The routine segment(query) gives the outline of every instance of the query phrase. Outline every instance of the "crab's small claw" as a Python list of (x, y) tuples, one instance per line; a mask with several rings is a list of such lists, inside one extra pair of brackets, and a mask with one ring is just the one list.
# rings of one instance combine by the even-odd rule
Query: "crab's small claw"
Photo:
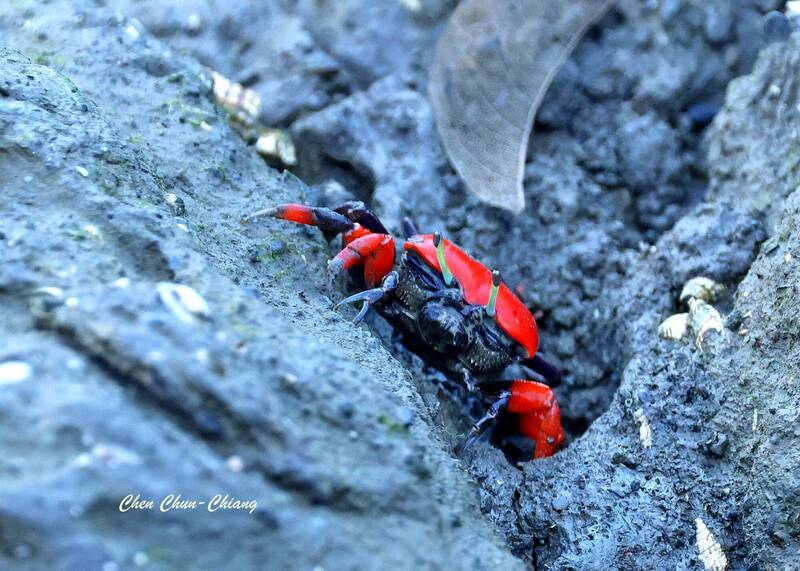
[(389, 273), (394, 263), (395, 252), (394, 247), (394, 240), (391, 235), (370, 233), (357, 238), (348, 243), (328, 264), (328, 281), (331, 286), (336, 278), (342, 271), (363, 263), (365, 280), (368, 286), (374, 286)]
[(370, 307), (384, 298), (384, 296), (396, 289), (399, 278), (397, 272), (391, 272), (384, 277), (380, 287), (364, 291), (350, 296), (342, 300), (335, 305), (333, 309), (337, 309), (343, 305), (349, 303), (363, 302), (362, 306), (352, 323), (358, 323), (363, 319)]
[(345, 267), (345, 262), (337, 256), (336, 258), (332, 259), (328, 262), (327, 271), (327, 282), (329, 287), (332, 288), (335, 281), (338, 276), (343, 270)]
[(355, 303), (359, 301), (363, 301), (362, 307), (352, 322), (357, 323), (361, 321), (366, 314), (370, 306), (380, 300), (384, 294), (383, 290), (379, 288), (375, 288), (358, 293), (350, 296), (341, 301), (334, 306), (334, 309), (338, 309), (341, 306), (348, 303)]
[(560, 408), (556, 397), (551, 388), (544, 384), (537, 382), (525, 380), (514, 380), (511, 386), (511, 392), (512, 396), (508, 403), (508, 411), (520, 415), (519, 424), (520, 432), (525, 436), (535, 441), (536, 447), (534, 458), (541, 458), (552, 456), (565, 440), (561, 422)]
[(364, 278), (368, 287), (375, 287), (393, 268), (395, 257), (395, 249), (394, 240), (375, 214), (361, 202), (348, 202), (334, 209), (289, 203), (261, 210), (245, 216), (240, 220), (244, 224), (258, 218), (268, 216), (301, 224), (318, 227), (329, 241), (338, 234), (343, 234), (343, 250), (329, 263), (328, 280), (331, 285), (341, 271), (360, 264), (364, 265)]
[(519, 415), (519, 427), (521, 434), (533, 440), (536, 445), (534, 458), (545, 458), (553, 455), (564, 442), (564, 434), (561, 425), (560, 409), (555, 394), (547, 385), (529, 380), (512, 380), (510, 389), (501, 393), (499, 399), (493, 403), (484, 416), (478, 420), (462, 442), (456, 447), (455, 452), (459, 454), (480, 437), (503, 410)]

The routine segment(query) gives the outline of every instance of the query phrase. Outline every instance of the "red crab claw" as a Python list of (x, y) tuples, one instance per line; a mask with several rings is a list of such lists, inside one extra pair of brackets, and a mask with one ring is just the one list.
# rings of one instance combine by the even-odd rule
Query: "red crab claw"
[(269, 216), (297, 223), (319, 227), (328, 241), (338, 234), (343, 234), (343, 250), (329, 263), (329, 279), (331, 283), (341, 271), (359, 264), (364, 264), (364, 280), (369, 287), (374, 287), (392, 270), (395, 255), (394, 240), (374, 213), (361, 202), (348, 202), (333, 210), (322, 207), (314, 207), (301, 204), (285, 204), (258, 211), (242, 218), (242, 223), (246, 223), (256, 218)]
[(333, 309), (337, 309), (341, 306), (348, 303), (354, 303), (360, 301), (364, 302), (361, 308), (352, 323), (357, 323), (362, 320), (371, 306), (379, 301), (388, 293), (396, 289), (399, 279), (397, 272), (392, 271), (384, 277), (380, 287), (364, 291), (350, 296), (342, 300), (335, 305)]
[(354, 228), (355, 223), (344, 215), (324, 207), (313, 207), (300, 204), (284, 204), (255, 212), (242, 218), (242, 223), (246, 223), (256, 218), (265, 217), (272, 217), (306, 225), (319, 227), (326, 237), (331, 237), (339, 233), (345, 232)]
[(534, 441), (536, 445), (534, 458), (542, 458), (552, 456), (565, 440), (561, 424), (560, 409), (554, 393), (548, 386), (541, 383), (527, 380), (516, 380), (511, 383), (511, 390), (502, 392), (499, 398), (494, 402), (484, 416), (479, 419), (462, 442), (455, 449), (456, 454), (459, 454), (479, 438), (503, 410), (520, 415), (519, 422), (520, 433)]
[(364, 264), (364, 277), (368, 286), (374, 286), (391, 271), (394, 263), (395, 250), (393, 236), (386, 234), (367, 234), (349, 242), (329, 264), (328, 269), (328, 276), (329, 284), (332, 285), (337, 276), (343, 271), (361, 263)]
[(550, 387), (541, 383), (524, 380), (516, 380), (512, 383), (511, 390), (512, 396), (508, 403), (507, 411), (521, 415), (519, 422), (520, 433), (534, 440), (536, 444), (534, 458), (541, 458), (551, 456), (560, 447), (564, 440), (564, 436), (561, 424), (560, 408), (555, 395)]

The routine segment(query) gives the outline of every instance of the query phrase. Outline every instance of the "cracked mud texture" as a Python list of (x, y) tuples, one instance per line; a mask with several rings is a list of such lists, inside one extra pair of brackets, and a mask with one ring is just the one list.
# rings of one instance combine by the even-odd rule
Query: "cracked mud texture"
[[(800, 485), (796, 477), (798, 257), (797, 215), (798, 39), (770, 46), (753, 66), (762, 42), (762, 14), (781, 6), (777, 0), (622, 2), (584, 38), (556, 80), (538, 115), (526, 177), (527, 210), (517, 217), (483, 205), (466, 193), (441, 152), (425, 90), (429, 52), (451, 2), (423, 0), (417, 13), (400, 3), (335, 2), (238, 3), (225, 9), (199, 0), (176, 3), (112, 1), (107, 5), (145, 26), (86, 3), (20, 3), (0, 9), (0, 38), (17, 52), (3, 53), (0, 106), (0, 180), (4, 201), (0, 288), (4, 343), (0, 361), (26, 361), (34, 367), (30, 380), (0, 387), (0, 409), (14, 429), (1, 435), (0, 562), (20, 568), (130, 566), (138, 552), (155, 568), (181, 568), (188, 559), (201, 568), (397, 568), (700, 569), (694, 520), (702, 519), (725, 550), (731, 569), (783, 569), (798, 565)], [(425, 229), (439, 229), (502, 272), (532, 308), (541, 310), (542, 349), (564, 369), (565, 382), (558, 390), (571, 445), (550, 460), (514, 465), (489, 441), (479, 442), (458, 461), (448, 451), (470, 422), (466, 395), (404, 348), (379, 319), (353, 329), (347, 312), (332, 312), (323, 267), (330, 252), (315, 230), (268, 221), (241, 228), (237, 219), (250, 210), (285, 200), (335, 201), (344, 195), (368, 199), (393, 230), (409, 214)], [(254, 87), (265, 102), (263, 120), (289, 127), (299, 147), (298, 179), (269, 170), (234, 134), (209, 99), (209, 76), (194, 58)], [(657, 324), (680, 309), (677, 296), (687, 278), (706, 274), (729, 287), (719, 306), (728, 327), (701, 346), (659, 339)], [(257, 514), (116, 514), (118, 498), (132, 491), (155, 497), (186, 490), (199, 496), (226, 493), (260, 500)], [(208, 301), (208, 317), (170, 312), (156, 289), (162, 281), (191, 285)], [(645, 449), (638, 438), (642, 413), (652, 429), (652, 446)], [(709, 130), (703, 126), (724, 99), (725, 106)]]

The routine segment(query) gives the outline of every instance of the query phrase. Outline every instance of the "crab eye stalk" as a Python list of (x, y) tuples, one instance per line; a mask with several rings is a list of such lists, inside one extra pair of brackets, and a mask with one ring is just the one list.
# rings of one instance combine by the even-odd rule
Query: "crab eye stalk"
[(492, 271), (492, 284), (489, 299), (486, 308), (486, 312), (490, 317), (494, 317), (496, 313), (496, 302), (500, 284), (502, 280), (500, 272), (497, 270)]
[(435, 248), (436, 246), (437, 257), (441, 270), (442, 275), (447, 286), (450, 286), (453, 280), (453, 275), (447, 264), (445, 256), (443, 240), (440, 232), (434, 232), (433, 241)]

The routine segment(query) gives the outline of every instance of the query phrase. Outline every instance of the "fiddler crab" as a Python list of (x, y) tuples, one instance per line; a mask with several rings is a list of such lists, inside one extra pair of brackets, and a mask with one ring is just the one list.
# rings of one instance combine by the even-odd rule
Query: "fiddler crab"
[[(499, 272), (490, 270), (440, 234), (419, 234), (410, 219), (403, 220), (405, 239), (399, 265), (395, 269), (395, 240), (376, 215), (361, 202), (348, 202), (334, 209), (296, 204), (285, 204), (259, 211), (243, 218), (243, 222), (265, 216), (318, 227), (328, 241), (342, 233), (342, 250), (328, 263), (329, 284), (343, 271), (361, 267), (363, 271), (354, 271), (357, 280), (362, 279), (368, 289), (342, 299), (335, 307), (350, 303), (363, 302), (354, 322), (362, 320), (370, 307), (374, 307), (396, 328), (416, 345), (439, 357), (449, 371), (460, 373), (470, 390), (499, 391), (493, 403), (456, 448), (458, 453), (481, 435), (502, 412), (517, 414), (519, 433), (535, 442), (534, 459), (552, 456), (564, 441), (559, 404), (551, 388), (561, 380), (559, 370), (538, 354), (538, 330), (533, 314), (503, 282)], [(498, 380), (506, 367), (513, 363), (520, 363), (532, 372), (534, 379)]]

